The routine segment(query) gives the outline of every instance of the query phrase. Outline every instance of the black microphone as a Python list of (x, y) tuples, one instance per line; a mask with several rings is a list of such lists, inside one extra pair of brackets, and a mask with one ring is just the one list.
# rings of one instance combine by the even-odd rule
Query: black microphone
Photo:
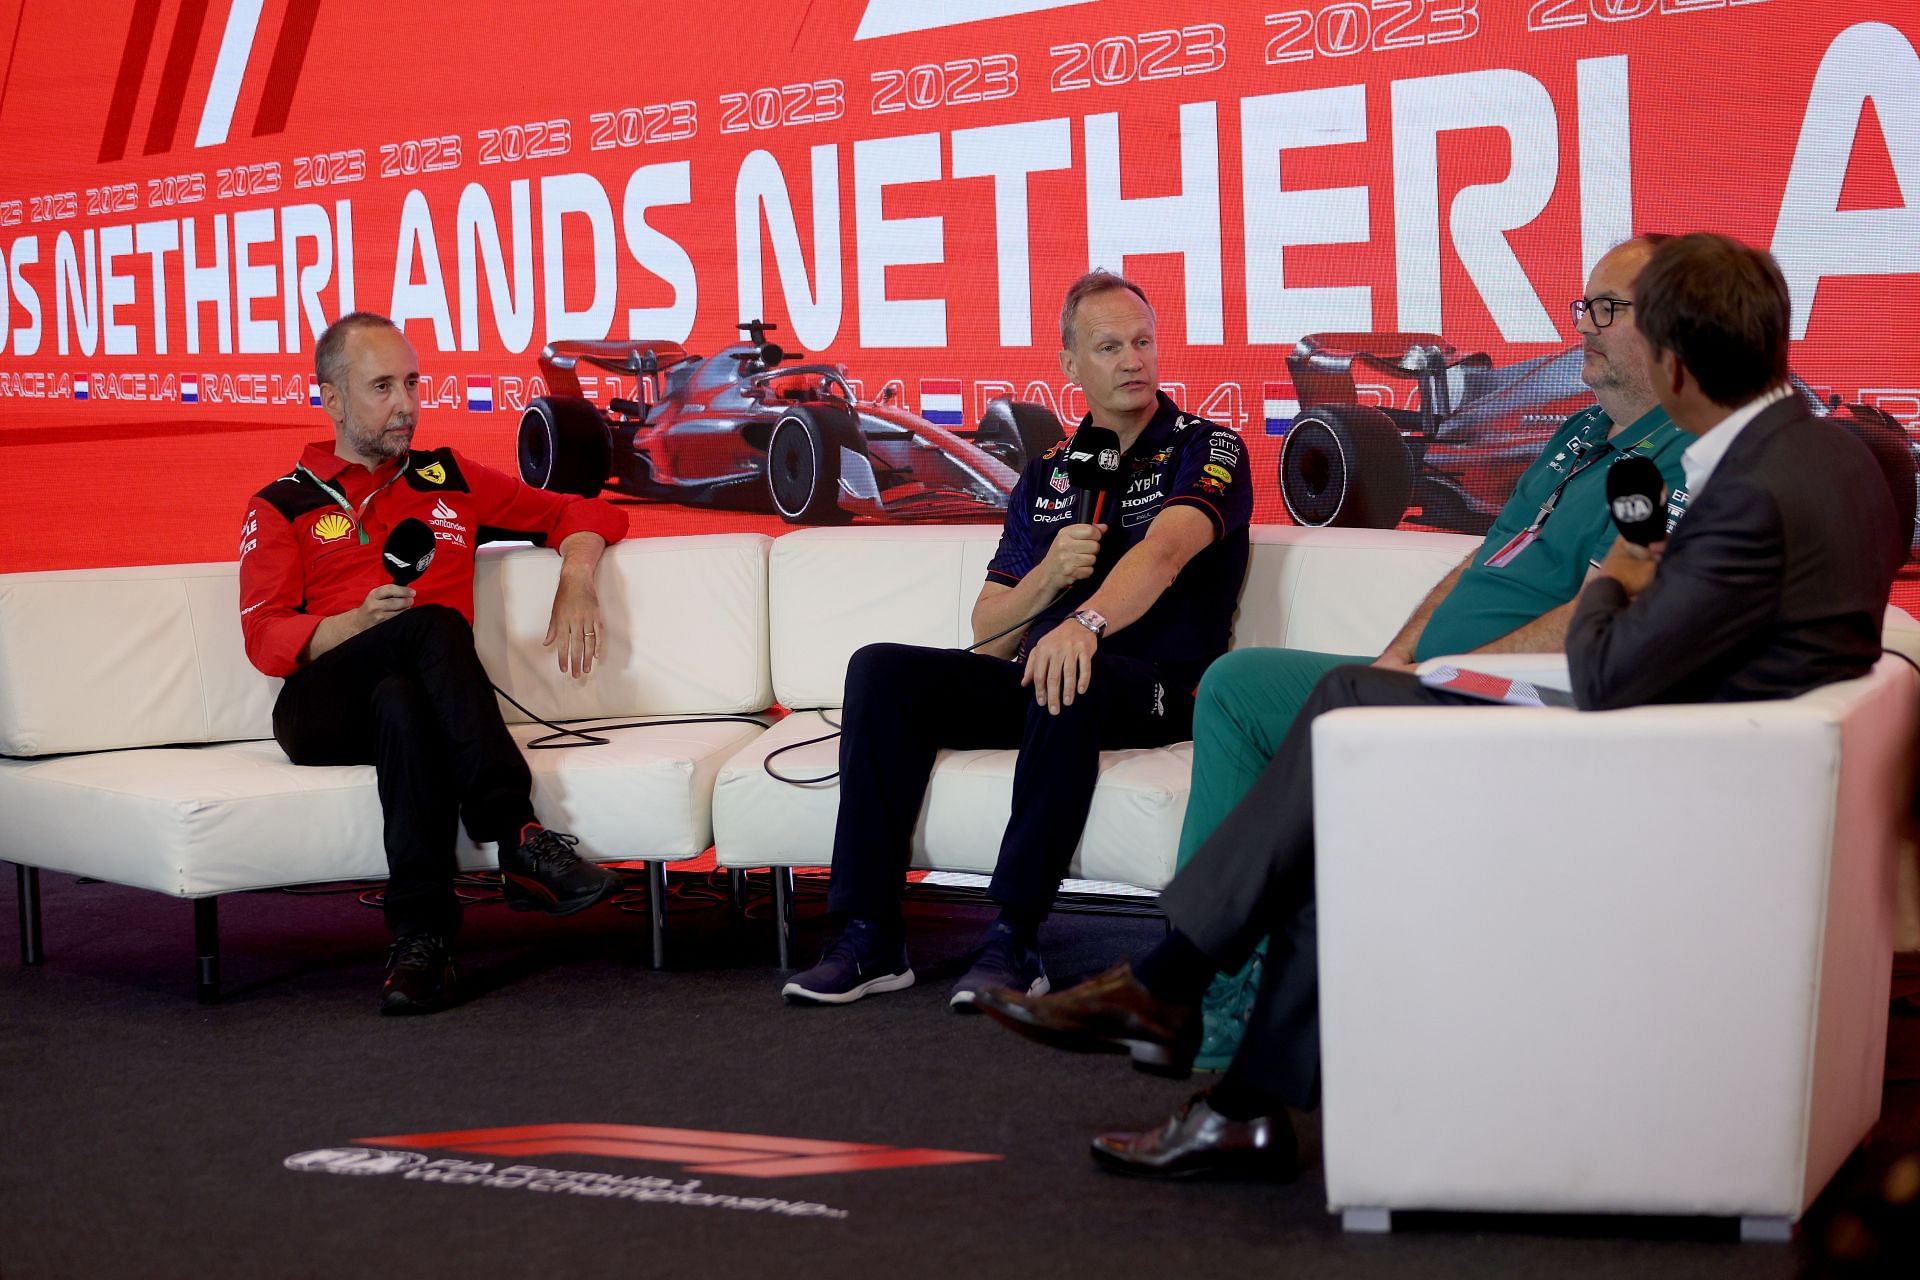
[(1658, 465), (1646, 456), (1631, 454), (1616, 461), (1607, 471), (1606, 488), (1611, 515), (1621, 535), (1630, 542), (1644, 547), (1666, 537), (1665, 487), (1664, 478)]
[(430, 566), (436, 552), (436, 540), (433, 531), (423, 522), (415, 518), (407, 518), (398, 523), (390, 533), (384, 546), (382, 560), (395, 584), (406, 586), (418, 579)]
[(1067, 454), (1067, 479), (1077, 491), (1073, 517), (1075, 523), (1093, 523), (1107, 514), (1103, 496), (1118, 493), (1123, 485), (1122, 452), (1117, 434), (1109, 429), (1088, 425), (1078, 429), (1071, 438)]

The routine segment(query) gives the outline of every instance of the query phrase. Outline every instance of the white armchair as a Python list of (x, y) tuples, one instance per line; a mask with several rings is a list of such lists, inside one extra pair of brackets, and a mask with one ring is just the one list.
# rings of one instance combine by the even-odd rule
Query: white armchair
[(1647, 708), (1601, 713), (1499, 707), (1458, 711), (1354, 709), (1323, 716), (1314, 727), (1326, 1179), (1330, 1206), (1352, 1230), (1387, 1230), (1393, 1209), (1721, 1215), (1741, 1218), (1743, 1236), (1782, 1239), (1880, 1114), (1895, 910), (1894, 886), (1920, 683), (1906, 662), (1886, 656), (1869, 676), (1781, 702)]

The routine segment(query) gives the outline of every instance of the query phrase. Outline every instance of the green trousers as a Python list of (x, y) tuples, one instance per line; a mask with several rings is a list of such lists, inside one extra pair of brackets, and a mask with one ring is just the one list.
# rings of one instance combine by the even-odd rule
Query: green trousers
[(1233, 651), (1210, 664), (1199, 687), (1193, 720), (1194, 752), (1190, 793), (1178, 849), (1177, 872), (1248, 792), (1272, 759), (1314, 687), (1325, 674), (1337, 666), (1370, 662), (1372, 658), (1270, 648), (1252, 648)]

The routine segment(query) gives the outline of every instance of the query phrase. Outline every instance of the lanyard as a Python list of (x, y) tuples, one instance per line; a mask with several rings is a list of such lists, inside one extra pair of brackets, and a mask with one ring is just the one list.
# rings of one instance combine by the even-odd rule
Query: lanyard
[[(1611, 441), (1602, 441), (1589, 452), (1588, 456), (1566, 474), (1548, 495), (1525, 532), (1536, 537), (1540, 530), (1550, 518), (1557, 506), (1558, 500), (1571, 481), (1603, 458), (1614, 452)], [(1625, 456), (1632, 451), (1628, 450), (1620, 455)]]
[(329, 485), (301, 463), (296, 463), (296, 470), (317, 486), (345, 511), (354, 524), (360, 545), (369, 545), (369, 539), (362, 523), (363, 514), (372, 501), (400, 478), (407, 468), (404, 461), (391, 476), (364, 498), (357, 508), (349, 502), (342, 492)]
[[(1596, 444), (1584, 459), (1570, 470), (1548, 495), (1531, 523), (1485, 560), (1484, 565), (1491, 568), (1503, 568), (1510, 564), (1523, 550), (1538, 538), (1540, 531), (1556, 509), (1559, 498), (1571, 481), (1587, 469), (1615, 453), (1611, 440), (1603, 440)], [(1652, 433), (1618, 453), (1620, 458), (1632, 456), (1652, 442)]]
[[(1596, 444), (1586, 458), (1571, 470), (1554, 488), (1543, 503), (1526, 532), (1536, 535), (1552, 515), (1565, 488), (1582, 472), (1615, 452), (1612, 441), (1608, 438)], [(1635, 456), (1637, 451), (1649, 446), (1653, 439), (1653, 432), (1624, 449), (1618, 451), (1619, 459)]]

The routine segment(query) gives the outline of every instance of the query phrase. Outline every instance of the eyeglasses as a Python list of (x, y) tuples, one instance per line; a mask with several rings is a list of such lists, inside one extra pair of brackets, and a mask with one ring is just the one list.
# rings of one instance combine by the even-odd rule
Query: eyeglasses
[(1631, 307), (1630, 301), (1607, 297), (1579, 298), (1570, 302), (1570, 309), (1576, 326), (1583, 316), (1590, 316), (1596, 329), (1604, 329), (1612, 324), (1619, 310)]

